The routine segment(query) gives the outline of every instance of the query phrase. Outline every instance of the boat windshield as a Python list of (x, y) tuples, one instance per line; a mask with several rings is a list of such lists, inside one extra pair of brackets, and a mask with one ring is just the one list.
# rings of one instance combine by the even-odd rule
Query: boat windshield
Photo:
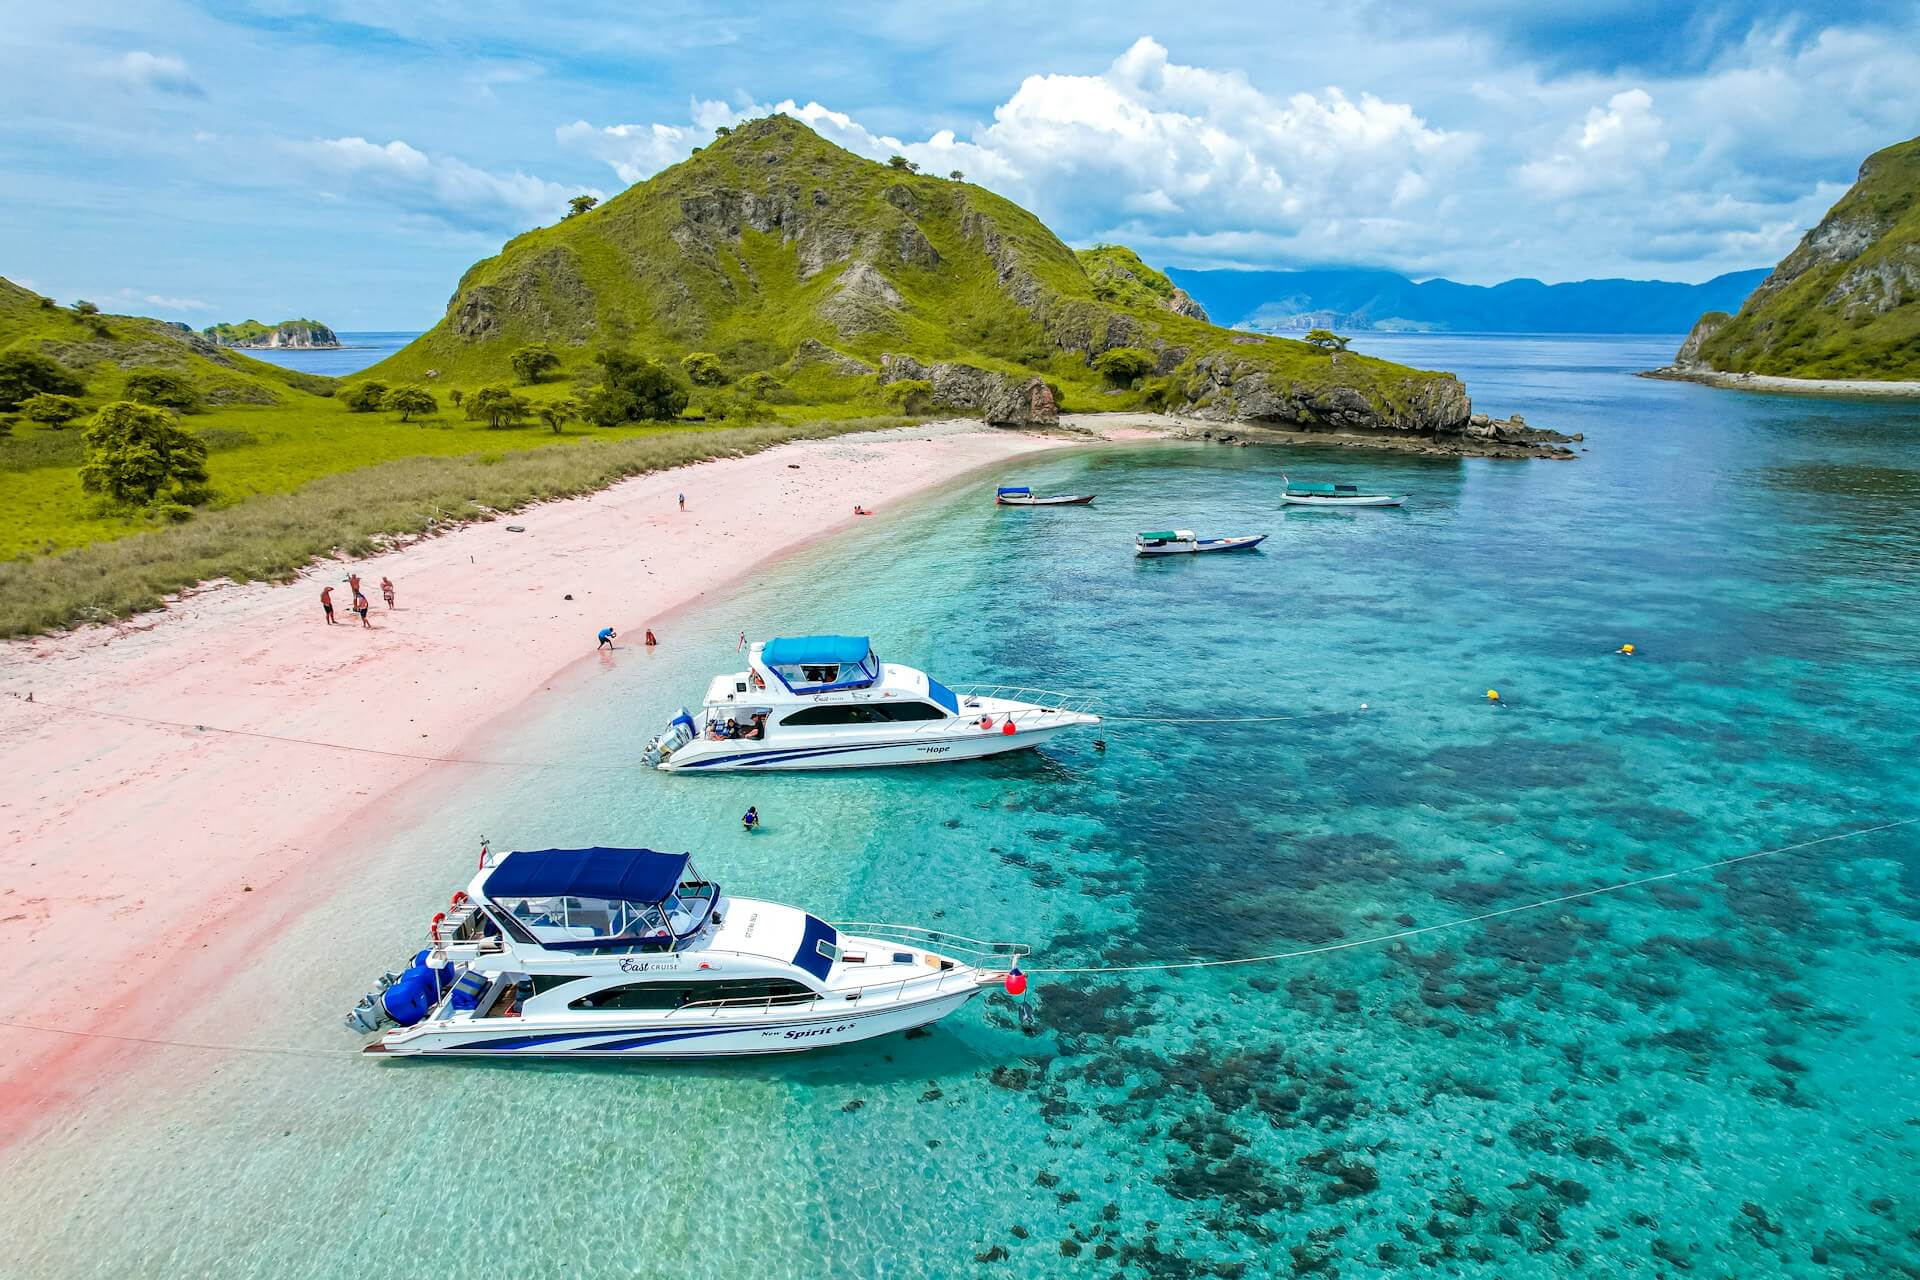
[(498, 903), (521, 929), (543, 948), (554, 950), (665, 949), (701, 930), (712, 913), (717, 890), (710, 882), (684, 882), (660, 904), (580, 896), (521, 897)]

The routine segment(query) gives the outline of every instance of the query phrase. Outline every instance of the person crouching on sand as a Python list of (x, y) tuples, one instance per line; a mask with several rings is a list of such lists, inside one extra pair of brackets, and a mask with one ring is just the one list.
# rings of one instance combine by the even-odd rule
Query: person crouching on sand
[(616, 637), (616, 631), (609, 626), (602, 629), (598, 634), (598, 648), (605, 648), (610, 650), (614, 647), (613, 641)]
[(321, 601), (327, 625), (336, 625), (332, 595), (332, 587), (329, 585), (324, 587), (321, 593)]

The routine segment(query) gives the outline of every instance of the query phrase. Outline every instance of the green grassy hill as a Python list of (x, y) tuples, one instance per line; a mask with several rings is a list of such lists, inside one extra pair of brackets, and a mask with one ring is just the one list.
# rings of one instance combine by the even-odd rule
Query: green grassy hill
[[(833, 145), (786, 116), (755, 120), (589, 212), (525, 234), (467, 272), (436, 328), (364, 376), (445, 386), (511, 380), (508, 357), (523, 343), (548, 341), (563, 359), (555, 382), (589, 374), (594, 352), (607, 344), (676, 361), (694, 351), (714, 353), (729, 378), (770, 371), (803, 403), (877, 403), (881, 385), (897, 374), (948, 364), (1013, 380), (1040, 376), (1075, 409), (1154, 407), (1276, 418), (1307, 425), (1427, 430), (1464, 425), (1467, 401), (1455, 380), (1352, 354), (1334, 360), (1302, 343), (1230, 333), (1175, 309), (1173, 284), (1117, 246), (1075, 254), (1030, 213), (980, 187), (870, 162)], [(1148, 351), (1152, 375), (1115, 386), (1092, 363), (1115, 346)], [(991, 380), (968, 374), (933, 381), (949, 405), (961, 408)]]
[(309, 348), (339, 346), (338, 336), (327, 326), (311, 319), (296, 318), (269, 325), (251, 319), (237, 323), (219, 323), (202, 329), (202, 335), (223, 346)]
[(1920, 379), (1920, 137), (1876, 152), (1863, 163), (1856, 183), (1759, 286), (1735, 316), (1713, 313), (1701, 318), (1676, 360), (1680, 366), (1794, 377), (1887, 380)]

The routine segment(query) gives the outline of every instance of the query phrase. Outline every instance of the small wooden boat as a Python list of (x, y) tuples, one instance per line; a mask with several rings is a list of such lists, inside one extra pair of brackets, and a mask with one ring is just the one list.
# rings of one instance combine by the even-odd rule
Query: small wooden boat
[(996, 504), (1004, 506), (1024, 506), (1028, 507), (1047, 506), (1085, 505), (1093, 503), (1095, 495), (1065, 496), (1035, 496), (1027, 486), (1016, 487), (999, 487), (996, 491)]
[(1143, 532), (1136, 535), (1136, 555), (1152, 556), (1247, 550), (1251, 550), (1264, 541), (1267, 535), (1253, 535), (1201, 538), (1190, 531), (1172, 531)]
[(1396, 507), (1402, 505), (1410, 495), (1404, 494), (1397, 495), (1362, 493), (1357, 486), (1350, 484), (1295, 484), (1283, 473), (1284, 488), (1280, 498), (1282, 504), (1329, 507)]

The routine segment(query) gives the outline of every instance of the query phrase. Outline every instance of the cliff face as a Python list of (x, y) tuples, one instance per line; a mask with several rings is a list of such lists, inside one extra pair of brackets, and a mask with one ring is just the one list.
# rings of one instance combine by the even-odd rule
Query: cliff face
[(591, 211), (518, 237), (464, 275), (439, 326), (368, 373), (384, 380), (434, 378), (446, 383), (500, 380), (515, 347), (535, 340), (553, 345), (565, 369), (585, 370), (600, 347), (615, 346), (673, 360), (694, 350), (714, 353), (724, 367), (775, 372), (804, 399), (880, 399), (882, 384), (911, 376), (932, 382), (936, 404), (978, 410), (993, 420), (1047, 421), (1064, 393), (1078, 407), (1135, 407), (1149, 392), (1144, 385), (1116, 389), (1104, 382), (1093, 361), (1116, 346), (1147, 352), (1155, 402), (1180, 409), (1202, 358), (1231, 350), (1247, 378), (1289, 388), (1289, 419), (1397, 432), (1417, 423), (1464, 430), (1466, 393), (1450, 375), (1418, 371), (1351, 353), (1335, 361), (1302, 343), (1271, 338), (1244, 349), (1166, 278), (1117, 245), (1075, 253), (1026, 210), (978, 187), (865, 160), (825, 141), (797, 121), (779, 115), (749, 123)]
[(1920, 378), (1920, 137), (1877, 152), (1862, 165), (1856, 183), (1780, 263), (1733, 317), (1705, 315), (1675, 360), (1682, 369), (1756, 373), (1789, 377), (1903, 380)]
[(341, 345), (336, 334), (326, 325), (306, 319), (292, 319), (270, 326), (251, 320), (235, 324), (226, 323), (213, 325), (203, 331), (203, 335), (218, 345), (244, 349), (313, 349), (336, 348)]

